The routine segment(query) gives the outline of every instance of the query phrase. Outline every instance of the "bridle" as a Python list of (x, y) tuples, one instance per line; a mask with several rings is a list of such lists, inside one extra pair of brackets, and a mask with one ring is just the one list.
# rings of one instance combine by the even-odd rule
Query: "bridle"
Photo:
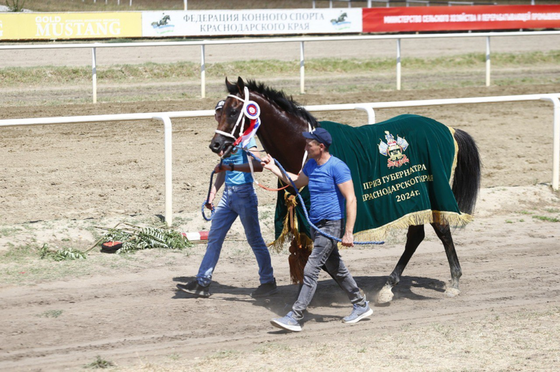
[[(235, 125), (232, 129), (230, 133), (216, 129), (215, 133), (234, 139), (234, 142), (229, 149), (229, 150), (225, 152), (222, 158), (228, 155), (239, 143), (244, 142), (243, 147), (245, 146), (249, 139), (255, 135), (261, 123), (260, 118), (260, 106), (254, 101), (250, 100), (248, 87), (244, 86), (244, 98), (231, 94), (227, 96), (241, 101), (243, 104), (240, 114), (239, 114)], [(257, 185), (261, 186), (254, 176), (253, 165), (251, 161), (249, 161), (249, 165), (254, 181)], [(308, 157), (307, 150), (305, 150), (301, 166), (302, 169)], [(244, 118), (250, 119), (250, 125), (244, 133), (245, 122)], [(234, 134), (240, 125), (239, 137), (235, 138)], [(312, 131), (312, 127), (310, 123), (308, 123), (308, 131)], [(245, 149), (243, 150), (247, 151), (249, 150)]]
[[(248, 135), (256, 128), (260, 125), (260, 108), (257, 103), (249, 99), (249, 91), (247, 87), (244, 87), (244, 98), (231, 94), (227, 96), (240, 100), (243, 104), (242, 108), (235, 125), (230, 133), (216, 129), (215, 132), (223, 136), (231, 138), (234, 140), (232, 147), (237, 146), (243, 139), (243, 137)], [(250, 126), (244, 133), (245, 119), (246, 118), (250, 120)], [(237, 139), (234, 134), (240, 125), (239, 135)]]

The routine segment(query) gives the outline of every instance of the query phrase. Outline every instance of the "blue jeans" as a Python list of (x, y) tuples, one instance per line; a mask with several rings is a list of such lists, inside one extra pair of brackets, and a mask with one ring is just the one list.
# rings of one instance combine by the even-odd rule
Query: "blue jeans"
[(239, 216), (245, 231), (247, 240), (252, 249), (258, 264), (259, 270), (260, 284), (274, 282), (273, 270), (271, 263), (271, 259), (269, 251), (262, 237), (258, 217), (258, 203), (257, 196), (253, 187), (252, 183), (236, 186), (226, 186), (219, 204), (213, 216), (208, 239), (207, 249), (199, 269), (197, 276), (198, 284), (205, 286), (210, 284), (212, 279), (212, 275), (218, 262), (223, 243), (227, 233), (238, 216)]
[[(342, 260), (340, 256), (336, 241), (328, 238), (313, 229), (312, 228), (311, 234), (314, 241), (314, 246), (312, 251), (305, 266), (303, 283), (297, 299), (292, 308), (294, 316), (297, 320), (301, 320), (317, 289), (317, 282), (320, 271), (323, 269), (329, 274), (346, 293), (352, 304), (356, 304), (361, 305), (365, 304), (365, 299), (362, 295), (355, 281)], [(323, 220), (316, 224), (317, 228), (332, 236), (341, 238), (343, 235), (343, 220), (337, 220), (333, 221)]]

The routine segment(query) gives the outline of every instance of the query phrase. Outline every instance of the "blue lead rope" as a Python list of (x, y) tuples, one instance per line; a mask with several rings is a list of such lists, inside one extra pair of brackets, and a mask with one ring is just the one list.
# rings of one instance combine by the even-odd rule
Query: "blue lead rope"
[[(275, 159), (273, 158), (276, 164), (285, 176), (289, 181), (291, 185), (296, 192), (298, 198), (302, 206), (302, 209), (304, 212), (305, 217), (310, 226), (322, 235), (330, 239), (334, 240), (338, 242), (342, 242), (342, 239), (333, 236), (321, 230), (317, 227), (310, 221), (308, 213), (305, 207), (305, 203), (302, 197), (294, 183), (280, 163)], [(354, 241), (354, 244), (361, 245), (379, 245), (384, 244), (384, 241)], [(248, 154), (252, 156), (255, 160), (260, 161), (255, 155), (248, 151), (244, 149)]]
[(210, 184), (206, 200), (207, 201), (203, 202), (201, 209), (202, 217), (207, 221), (211, 221), (214, 215), (216, 209), (212, 208), (211, 211), (210, 217), (206, 217), (205, 212), (205, 206), (208, 202), (209, 197), (213, 183), (213, 177), (215, 173), (214, 169), (211, 173), (210, 180)]

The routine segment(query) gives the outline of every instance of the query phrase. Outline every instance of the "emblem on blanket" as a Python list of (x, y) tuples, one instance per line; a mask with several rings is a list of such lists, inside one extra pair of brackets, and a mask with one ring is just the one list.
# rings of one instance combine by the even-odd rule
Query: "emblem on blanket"
[(389, 157), (387, 162), (388, 168), (396, 167), (400, 167), (404, 164), (409, 163), (409, 160), (407, 156), (402, 153), (409, 147), (408, 142), (403, 138), (397, 135), (397, 140), (395, 140), (393, 135), (389, 131), (385, 131), (385, 137), (387, 142), (380, 141), (378, 147), (381, 154)]

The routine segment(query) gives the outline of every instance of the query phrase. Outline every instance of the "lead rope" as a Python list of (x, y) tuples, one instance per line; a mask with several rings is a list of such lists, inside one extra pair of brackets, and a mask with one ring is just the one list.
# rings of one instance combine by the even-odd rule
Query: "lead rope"
[[(333, 236), (321, 230), (317, 227), (311, 222), (307, 211), (305, 207), (305, 203), (299, 191), (295, 185), (293, 181), (283, 167), (277, 160), (273, 158), (275, 163), (279, 168), (283, 174), (288, 180), (294, 189), (302, 207), (306, 219), (310, 226), (322, 235), (330, 239), (334, 240), (338, 242), (342, 242), (342, 239)], [(384, 241), (354, 241), (354, 244), (361, 245), (379, 245), (384, 244)], [(244, 149), (250, 156), (252, 156), (255, 160), (260, 161), (255, 155)]]
[(205, 207), (208, 202), (209, 202), (209, 198), (211, 190), (213, 183), (213, 177), (215, 173), (214, 169), (211, 173), (210, 180), (210, 184), (207, 196), (206, 201), (202, 203), (201, 209), (202, 217), (207, 221), (211, 221), (214, 215), (215, 211), (215, 209), (213, 205), (212, 206), (210, 214), (210, 217), (207, 217), (205, 213)]
[[(211, 221), (215, 213), (215, 209), (213, 205), (212, 203), (212, 205), (210, 217), (206, 217), (205, 210), (205, 205), (209, 203), (209, 198), (213, 184), (213, 178), (216, 170), (212, 170), (210, 177), (209, 189), (207, 194), (206, 201), (202, 203), (201, 209), (202, 217), (207, 221)], [(222, 158), (219, 163), (221, 168), (223, 159), (224, 158)]]

